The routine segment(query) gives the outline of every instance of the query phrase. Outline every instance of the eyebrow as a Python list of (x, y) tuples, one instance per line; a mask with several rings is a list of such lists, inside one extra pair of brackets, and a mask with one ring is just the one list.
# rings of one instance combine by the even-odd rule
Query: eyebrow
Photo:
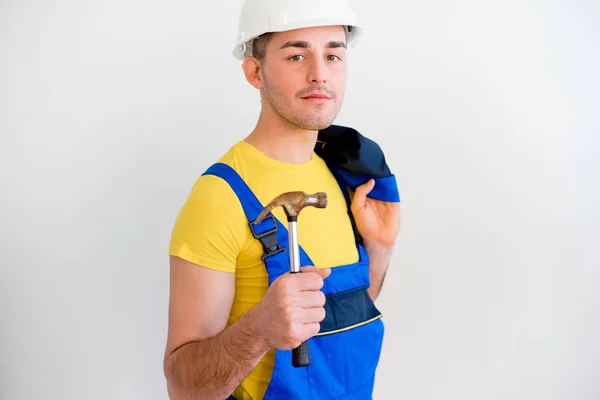
[[(305, 48), (307, 49), (311, 47), (309, 43), (305, 41), (288, 41), (280, 47), (279, 51), (280, 50), (291, 47)], [(347, 48), (345, 43), (344, 42), (336, 41), (331, 41), (327, 44), (326, 48)]]

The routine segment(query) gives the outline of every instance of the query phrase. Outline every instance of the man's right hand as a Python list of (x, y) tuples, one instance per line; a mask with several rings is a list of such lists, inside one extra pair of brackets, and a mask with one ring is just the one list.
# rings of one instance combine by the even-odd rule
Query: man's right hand
[(256, 328), (268, 347), (283, 350), (290, 350), (295, 348), (305, 341), (318, 333), (320, 329), (320, 323), (325, 317), (325, 296), (321, 289), (325, 279), (332, 273), (330, 268), (319, 269), (314, 267), (301, 267), (301, 273), (287, 273), (277, 278), (269, 288), (259, 303), (255, 307), (256, 321)]

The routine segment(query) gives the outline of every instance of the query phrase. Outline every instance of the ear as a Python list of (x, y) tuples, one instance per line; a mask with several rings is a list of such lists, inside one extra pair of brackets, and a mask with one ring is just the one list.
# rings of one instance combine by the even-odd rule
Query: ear
[(261, 90), (263, 87), (263, 82), (260, 74), (262, 66), (260, 62), (254, 57), (246, 57), (242, 64), (242, 68), (244, 72), (245, 76), (247, 80), (251, 85), (257, 89)]

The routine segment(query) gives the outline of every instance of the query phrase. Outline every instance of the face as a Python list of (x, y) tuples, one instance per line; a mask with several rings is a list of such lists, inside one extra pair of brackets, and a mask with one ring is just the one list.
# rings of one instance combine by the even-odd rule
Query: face
[(286, 122), (305, 130), (319, 130), (330, 126), (337, 116), (342, 105), (347, 76), (346, 39), (344, 28), (340, 26), (329, 26), (301, 29), (274, 34), (268, 44), (265, 57), (260, 67), (261, 90), (263, 98), (263, 105), (271, 108), (275, 114)]

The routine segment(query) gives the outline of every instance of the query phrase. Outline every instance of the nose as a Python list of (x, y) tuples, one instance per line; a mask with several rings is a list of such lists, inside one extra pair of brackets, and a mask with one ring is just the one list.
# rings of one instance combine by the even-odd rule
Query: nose
[(308, 79), (311, 84), (322, 84), (327, 82), (327, 69), (325, 60), (318, 57), (314, 57), (311, 61), (309, 65)]

